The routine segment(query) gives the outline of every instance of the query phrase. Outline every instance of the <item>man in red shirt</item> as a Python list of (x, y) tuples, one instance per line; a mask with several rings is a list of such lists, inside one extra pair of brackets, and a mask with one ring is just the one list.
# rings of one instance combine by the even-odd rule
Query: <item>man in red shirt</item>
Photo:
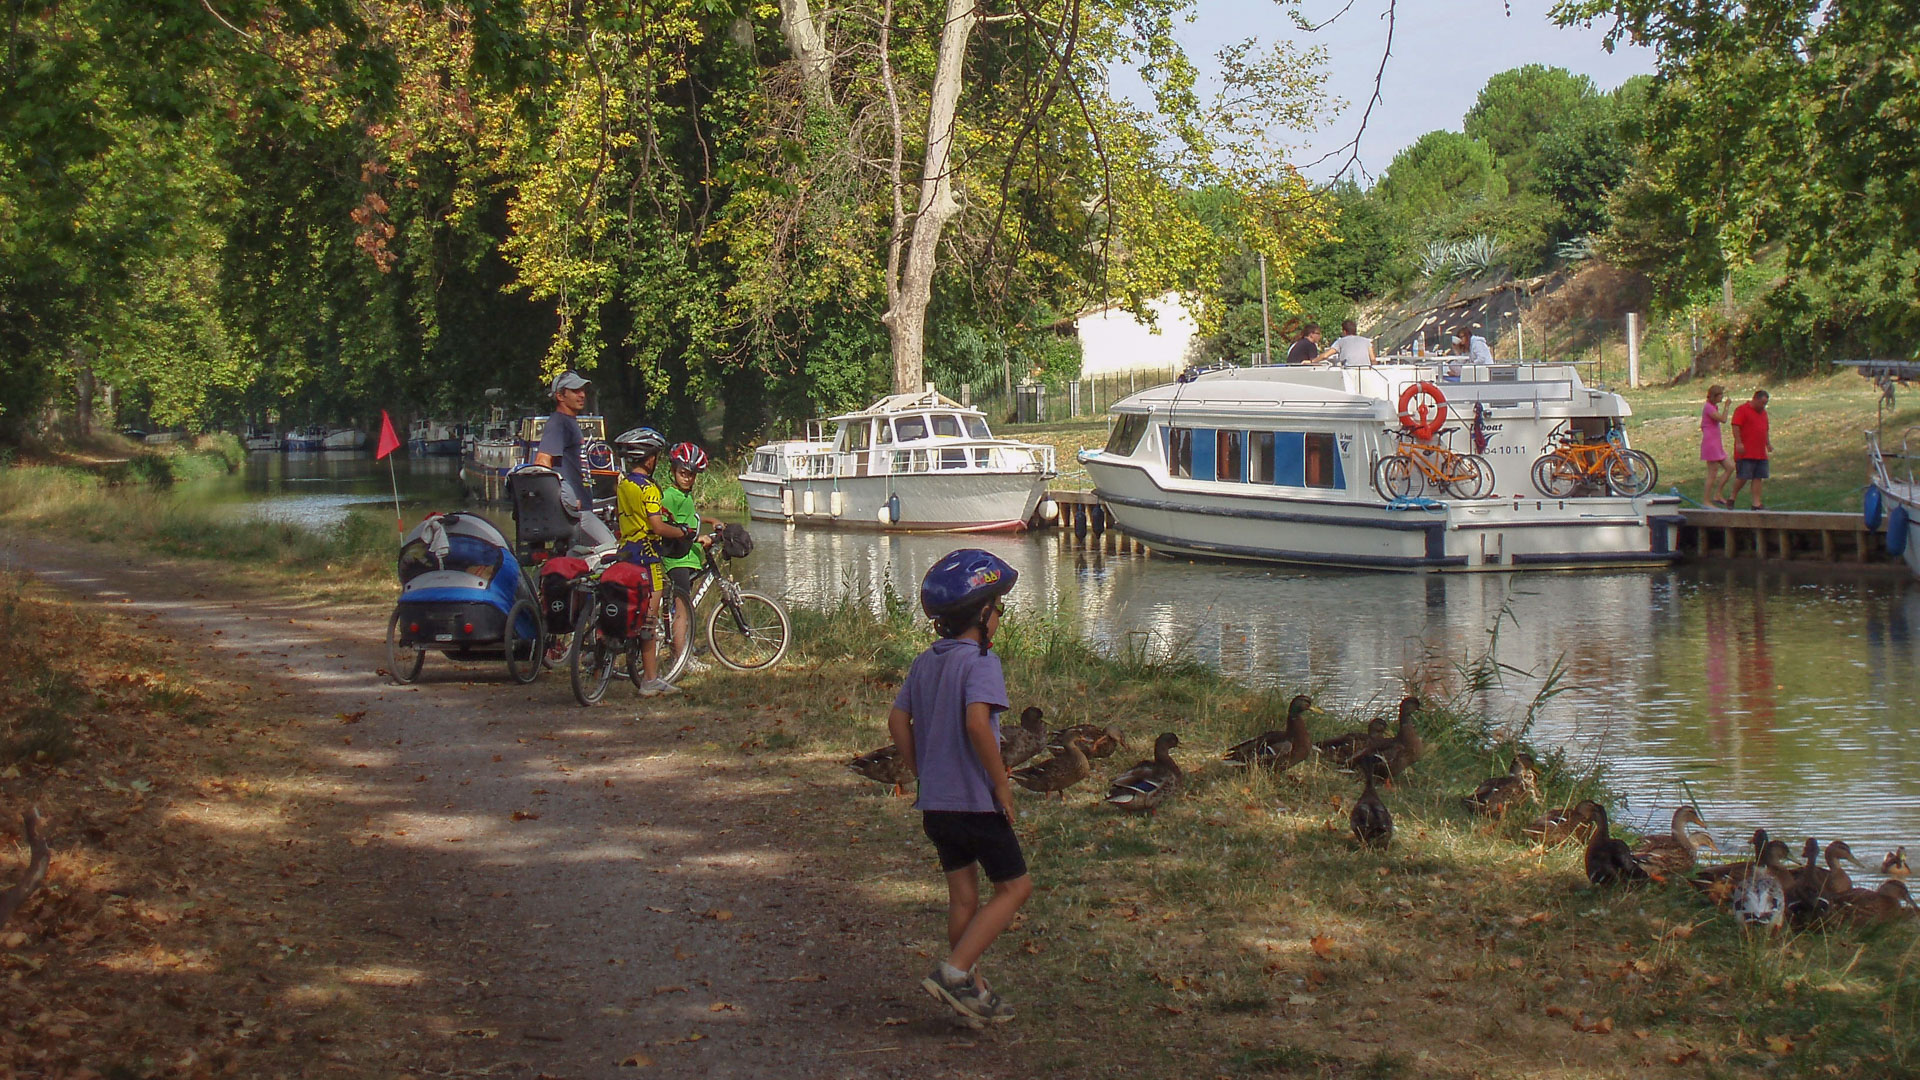
[(1728, 498), (1729, 503), (1735, 502), (1743, 485), (1752, 482), (1751, 509), (1763, 511), (1762, 487), (1769, 474), (1769, 418), (1766, 411), (1770, 395), (1766, 390), (1756, 390), (1751, 400), (1736, 408), (1731, 419), (1734, 434), (1736, 469), (1736, 482)]

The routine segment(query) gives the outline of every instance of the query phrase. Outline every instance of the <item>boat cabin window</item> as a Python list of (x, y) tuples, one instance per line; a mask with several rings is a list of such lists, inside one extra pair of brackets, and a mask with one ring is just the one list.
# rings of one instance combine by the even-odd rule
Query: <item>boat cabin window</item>
[(1244, 453), (1246, 432), (1234, 430), (1221, 430), (1216, 433), (1216, 479), (1222, 481), (1240, 481), (1245, 480)]
[(1336, 488), (1336, 450), (1334, 435), (1330, 433), (1305, 433), (1303, 439), (1303, 460), (1304, 486), (1316, 488)]
[(897, 438), (900, 442), (909, 442), (927, 438), (928, 432), (925, 418), (921, 416), (901, 416), (894, 421)]
[(1191, 429), (1179, 428), (1168, 428), (1167, 433), (1167, 457), (1169, 473), (1178, 478), (1194, 478), (1193, 467), (1193, 434)]
[(870, 423), (865, 420), (848, 421), (843, 427), (845, 441), (843, 449), (849, 452), (863, 451), (869, 448)]
[(983, 417), (970, 415), (964, 417), (968, 433), (972, 438), (979, 439), (992, 438), (988, 425)]
[(891, 424), (888, 420), (883, 419), (876, 421), (876, 444), (882, 446), (890, 445), (893, 441), (893, 430)]
[(1127, 413), (1118, 416), (1113, 426), (1104, 452), (1117, 455), (1131, 456), (1135, 451), (1148, 426), (1148, 419), (1145, 414)]
[(934, 414), (932, 418), (933, 428), (935, 436), (957, 438), (961, 436), (961, 430), (958, 418), (951, 414)]
[(1264, 431), (1249, 432), (1248, 481), (1252, 483), (1271, 484), (1275, 482), (1275, 433)]
[(951, 448), (939, 450), (940, 458), (939, 469), (964, 469), (968, 467), (969, 456), (965, 448)]

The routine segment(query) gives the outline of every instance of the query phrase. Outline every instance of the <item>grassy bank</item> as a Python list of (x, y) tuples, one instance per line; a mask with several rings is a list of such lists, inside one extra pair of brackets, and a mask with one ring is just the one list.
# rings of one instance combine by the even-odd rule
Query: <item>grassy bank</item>
[[(1451, 707), (1471, 675), (1421, 675), (1429, 756), (1387, 796), (1399, 830), (1391, 851), (1356, 851), (1345, 818), (1359, 784), (1315, 762), (1278, 777), (1219, 765), (1223, 747), (1274, 726), (1292, 689), (1254, 690), (1192, 661), (1101, 656), (1060, 622), (1017, 616), (1000, 642), (1015, 707), (1041, 704), (1053, 725), (1086, 721), (1119, 726), (1133, 743), (1061, 802), (1021, 795), (1021, 830), (1040, 887), (1020, 926), (990, 957), (1000, 988), (1029, 1008), (1019, 1025), (1039, 1073), (1183, 1075), (1639, 1075), (1683, 1065), (1688, 1073), (1741, 1076), (1759, 1070), (1867, 1076), (1920, 1075), (1920, 941), (1911, 929), (1749, 935), (1682, 885), (1598, 890), (1585, 881), (1579, 848), (1540, 849), (1519, 836), (1520, 820), (1497, 826), (1467, 815), (1458, 798), (1507, 765), (1526, 717), (1492, 718)], [(703, 753), (775, 754), (821, 787), (817, 853), (898, 915), (924, 957), (937, 956), (941, 887), (905, 801), (839, 770), (840, 762), (886, 741), (882, 719), (893, 690), (926, 637), (896, 604), (889, 619), (849, 603), (834, 611), (797, 613), (793, 666), (771, 679), (705, 679), (688, 700), (758, 718), (744, 740)], [(1152, 818), (1125, 817), (1100, 804), (1104, 781), (1139, 758), (1163, 729), (1180, 734), (1190, 791)], [(1547, 764), (1545, 800), (1555, 806), (1601, 790), (1603, 778), (1573, 772), (1559, 755), (1536, 755)], [(1358, 710), (1313, 720), (1316, 739), (1362, 725)], [(1403, 688), (1392, 686), (1368, 712), (1385, 712)]]

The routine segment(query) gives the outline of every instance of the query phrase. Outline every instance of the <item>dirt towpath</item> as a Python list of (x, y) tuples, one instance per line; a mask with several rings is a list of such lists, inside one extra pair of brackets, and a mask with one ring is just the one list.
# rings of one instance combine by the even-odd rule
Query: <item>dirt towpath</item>
[(195, 568), (14, 537), (4, 544), (5, 562), (83, 600), (151, 617), (149, 626), (195, 646), (207, 673), (269, 689), (301, 718), (286, 731), (303, 746), (322, 835), (309, 834), (341, 877), (327, 884), (337, 925), (360, 928), (369, 956), (411, 951), (411, 970), (386, 999), (419, 1027), (423, 1073), (544, 1077), (919, 1077), (1018, 1075), (1019, 1023), (976, 1036), (942, 1022), (914, 984), (927, 962), (912, 947), (940, 922), (933, 906), (911, 927), (811, 857), (800, 828), (806, 781), (764, 762), (703, 752), (731, 721), (702, 711), (696, 693), (644, 703), (618, 683), (598, 708), (581, 709), (552, 671), (531, 686), (510, 685), (497, 665), (456, 665), (432, 654), (420, 685), (398, 688), (382, 676), (385, 610), (322, 605), (240, 592)]

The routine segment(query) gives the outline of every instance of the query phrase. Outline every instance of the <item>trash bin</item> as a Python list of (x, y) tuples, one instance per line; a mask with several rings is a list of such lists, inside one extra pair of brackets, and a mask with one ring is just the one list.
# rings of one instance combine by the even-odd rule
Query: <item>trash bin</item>
[(1017, 423), (1037, 423), (1044, 422), (1046, 418), (1045, 405), (1045, 385), (1038, 383), (1026, 382), (1018, 385), (1015, 390), (1015, 419)]

